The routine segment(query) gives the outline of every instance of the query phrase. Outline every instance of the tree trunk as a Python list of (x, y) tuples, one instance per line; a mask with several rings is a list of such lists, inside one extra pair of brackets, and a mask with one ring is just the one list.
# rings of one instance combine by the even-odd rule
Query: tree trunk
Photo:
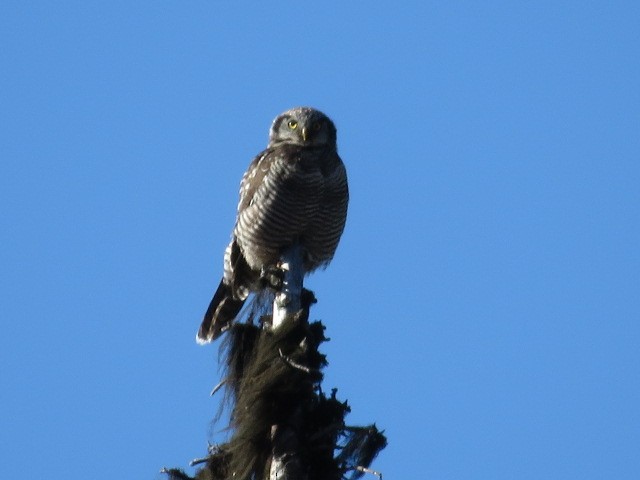
[[(299, 454), (299, 443), (298, 433), (301, 422), (301, 408), (296, 408), (291, 414), (285, 423), (280, 425), (273, 425), (271, 430), (272, 450), (269, 474), (267, 480), (306, 480), (307, 476)], [(302, 250), (298, 244), (295, 244), (282, 255), (283, 285), (281, 291), (276, 296), (273, 308), (272, 329), (278, 329), (287, 317), (297, 314), (301, 307), (301, 296), (304, 276), (302, 256)]]

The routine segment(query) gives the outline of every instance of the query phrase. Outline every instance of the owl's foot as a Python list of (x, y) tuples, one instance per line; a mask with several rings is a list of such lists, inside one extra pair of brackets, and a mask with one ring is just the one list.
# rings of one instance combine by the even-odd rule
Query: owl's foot
[(284, 272), (279, 268), (275, 266), (270, 266), (262, 268), (260, 275), (260, 282), (264, 288), (270, 288), (276, 291), (281, 291), (284, 279)]

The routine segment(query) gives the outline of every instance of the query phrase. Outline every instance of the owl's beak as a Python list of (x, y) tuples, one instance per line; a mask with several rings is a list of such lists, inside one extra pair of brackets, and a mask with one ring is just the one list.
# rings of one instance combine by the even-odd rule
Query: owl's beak
[(309, 133), (307, 128), (305, 127), (303, 127), (301, 133), (302, 137), (304, 142), (307, 142), (309, 136), (308, 133)]

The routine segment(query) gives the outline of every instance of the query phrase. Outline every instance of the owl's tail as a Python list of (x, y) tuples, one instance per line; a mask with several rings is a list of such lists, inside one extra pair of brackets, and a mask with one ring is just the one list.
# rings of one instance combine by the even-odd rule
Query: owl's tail
[(233, 321), (240, 311), (245, 301), (234, 298), (230, 286), (221, 281), (209, 305), (196, 337), (197, 344), (205, 344), (214, 341), (225, 331), (230, 327)]

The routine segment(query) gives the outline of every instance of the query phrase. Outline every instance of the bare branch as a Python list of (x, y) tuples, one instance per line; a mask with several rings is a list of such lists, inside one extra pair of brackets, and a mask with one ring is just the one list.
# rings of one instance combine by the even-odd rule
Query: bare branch
[(205, 457), (201, 458), (197, 458), (190, 461), (189, 464), (190, 466), (194, 466), (200, 464), (205, 463), (208, 461), (208, 457)]
[(380, 480), (384, 479), (383, 478), (382, 473), (371, 469), (360, 466), (356, 466), (351, 468), (351, 470), (355, 470), (360, 472), (367, 473), (377, 476)]
[(314, 373), (315, 372), (319, 372), (319, 370), (309, 368), (309, 367), (300, 364), (296, 362), (287, 356), (283, 354), (282, 350), (280, 348), (279, 350), (280, 358), (288, 365), (293, 368), (296, 369), (300, 370), (308, 374)]
[(227, 378), (226, 378), (222, 380), (212, 389), (211, 393), (210, 391), (210, 396), (212, 396), (219, 390), (227, 383)]

